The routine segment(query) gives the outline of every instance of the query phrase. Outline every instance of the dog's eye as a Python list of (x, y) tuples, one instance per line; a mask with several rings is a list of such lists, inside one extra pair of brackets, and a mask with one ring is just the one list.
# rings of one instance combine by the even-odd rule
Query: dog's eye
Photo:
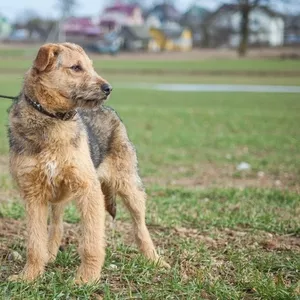
[(78, 72), (82, 71), (82, 67), (79, 65), (73, 65), (71, 68), (73, 71)]

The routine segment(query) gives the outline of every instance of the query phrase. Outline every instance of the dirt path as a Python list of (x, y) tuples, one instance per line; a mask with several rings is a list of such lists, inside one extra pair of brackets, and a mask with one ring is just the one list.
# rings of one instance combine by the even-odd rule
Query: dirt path
[[(140, 52), (120, 52), (118, 56), (90, 54), (91, 56), (101, 58), (107, 60), (125, 60), (146, 60), (163, 60), (161, 61), (170, 60), (193, 60), (198, 59), (202, 60), (214, 58), (219, 59), (223, 58), (228, 59), (239, 59), (239, 58), (235, 49), (222, 49), (220, 48), (216, 49), (196, 48), (191, 51), (187, 52), (162, 52), (158, 53)], [(290, 47), (268, 48), (261, 47), (248, 50), (247, 58), (262, 58), (260, 59), (269, 58), (296, 58), (300, 59), (300, 47)], [(25, 51), (39, 48), (41, 44), (34, 44), (12, 43), (0, 43), (0, 49), (21, 49)]]
[[(187, 52), (161, 52), (157, 53), (145, 52), (121, 52), (115, 56), (101, 54), (89, 53), (93, 58), (97, 58), (105, 60), (159, 60), (163, 61), (170, 60), (195, 60), (218, 59), (239, 59), (236, 49), (222, 48), (195, 48), (191, 51)], [(300, 59), (300, 47), (293, 47), (285, 46), (287, 47), (269, 48), (250, 48), (247, 54), (247, 58), (264, 59), (270, 58), (293, 59)], [(30, 53), (39, 48), (41, 44), (6, 43), (0, 43), (0, 49), (20, 49), (26, 52)]]

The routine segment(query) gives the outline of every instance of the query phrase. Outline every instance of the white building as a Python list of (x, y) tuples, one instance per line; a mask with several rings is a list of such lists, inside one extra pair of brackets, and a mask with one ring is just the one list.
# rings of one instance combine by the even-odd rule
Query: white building
[[(266, 7), (257, 7), (252, 9), (249, 15), (249, 45), (265, 45), (274, 47), (284, 45), (284, 18), (280, 14), (273, 11)], [(238, 47), (240, 40), (240, 27), (242, 16), (240, 11), (237, 5), (222, 5), (216, 12), (212, 14), (209, 20), (209, 30), (211, 38), (211, 46), (221, 46)]]

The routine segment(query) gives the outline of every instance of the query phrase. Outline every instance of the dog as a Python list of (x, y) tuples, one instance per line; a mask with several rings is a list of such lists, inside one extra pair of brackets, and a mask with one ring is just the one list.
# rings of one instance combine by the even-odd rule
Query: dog
[[(105, 209), (115, 218), (116, 210), (116, 196), (120, 196), (132, 217), (135, 239), (140, 250), (146, 258), (164, 267), (170, 266), (159, 257), (156, 251), (145, 222), (145, 207), (146, 195), (138, 173), (136, 152), (127, 135), (126, 128), (114, 110), (102, 105), (112, 92), (112, 86), (96, 73), (90, 59), (79, 45), (68, 43), (45, 44), (39, 50), (31, 68), (25, 75), (23, 87), (19, 96), (10, 109), (9, 118), (10, 170), (24, 201), (27, 218), (27, 261), (21, 274), (11, 276), (10, 280), (32, 281), (42, 274), (47, 263), (55, 260), (59, 249), (63, 233), (63, 212), (67, 201), (74, 200), (81, 216), (81, 236), (78, 249), (81, 260), (75, 279), (76, 283), (91, 283), (99, 280), (105, 256)], [(50, 214), (49, 233), (47, 224), (48, 210)]]

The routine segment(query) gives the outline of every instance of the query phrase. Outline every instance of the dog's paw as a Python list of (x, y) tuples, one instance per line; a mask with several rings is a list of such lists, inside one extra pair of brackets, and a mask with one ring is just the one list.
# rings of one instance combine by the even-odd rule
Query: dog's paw
[(74, 283), (79, 285), (88, 284), (93, 284), (99, 282), (100, 278), (100, 272), (97, 270), (90, 270), (80, 267), (79, 266), (79, 270), (77, 272)]
[(156, 261), (157, 266), (167, 269), (170, 269), (171, 267), (170, 265), (161, 258), (157, 258), (159, 259)]
[(15, 274), (17, 275), (12, 275), (8, 277), (8, 281), (13, 282), (23, 281), (24, 280), (22, 274)]
[(25, 267), (19, 274), (9, 276), (8, 279), (8, 281), (20, 281), (31, 282), (35, 280), (40, 276), (43, 274), (44, 270), (43, 268), (34, 269), (30, 269)]
[(77, 285), (94, 284), (95, 284), (100, 281), (100, 277), (94, 278), (86, 278), (88, 277), (83, 278), (82, 276), (77, 275), (75, 279), (74, 278), (74, 283)]
[(27, 276), (22, 273), (16, 275), (12, 275), (8, 277), (8, 281), (13, 282), (33, 282), (38, 276), (39, 275), (35, 276)]
[(53, 263), (56, 259), (57, 255), (52, 255), (50, 253), (47, 261), (47, 263)]
[(33, 281), (36, 277), (29, 277), (27, 276), (22, 273), (19, 274), (13, 275), (12, 275), (8, 277), (8, 281), (13, 282), (19, 282), (23, 281), (25, 282), (29, 282)]

